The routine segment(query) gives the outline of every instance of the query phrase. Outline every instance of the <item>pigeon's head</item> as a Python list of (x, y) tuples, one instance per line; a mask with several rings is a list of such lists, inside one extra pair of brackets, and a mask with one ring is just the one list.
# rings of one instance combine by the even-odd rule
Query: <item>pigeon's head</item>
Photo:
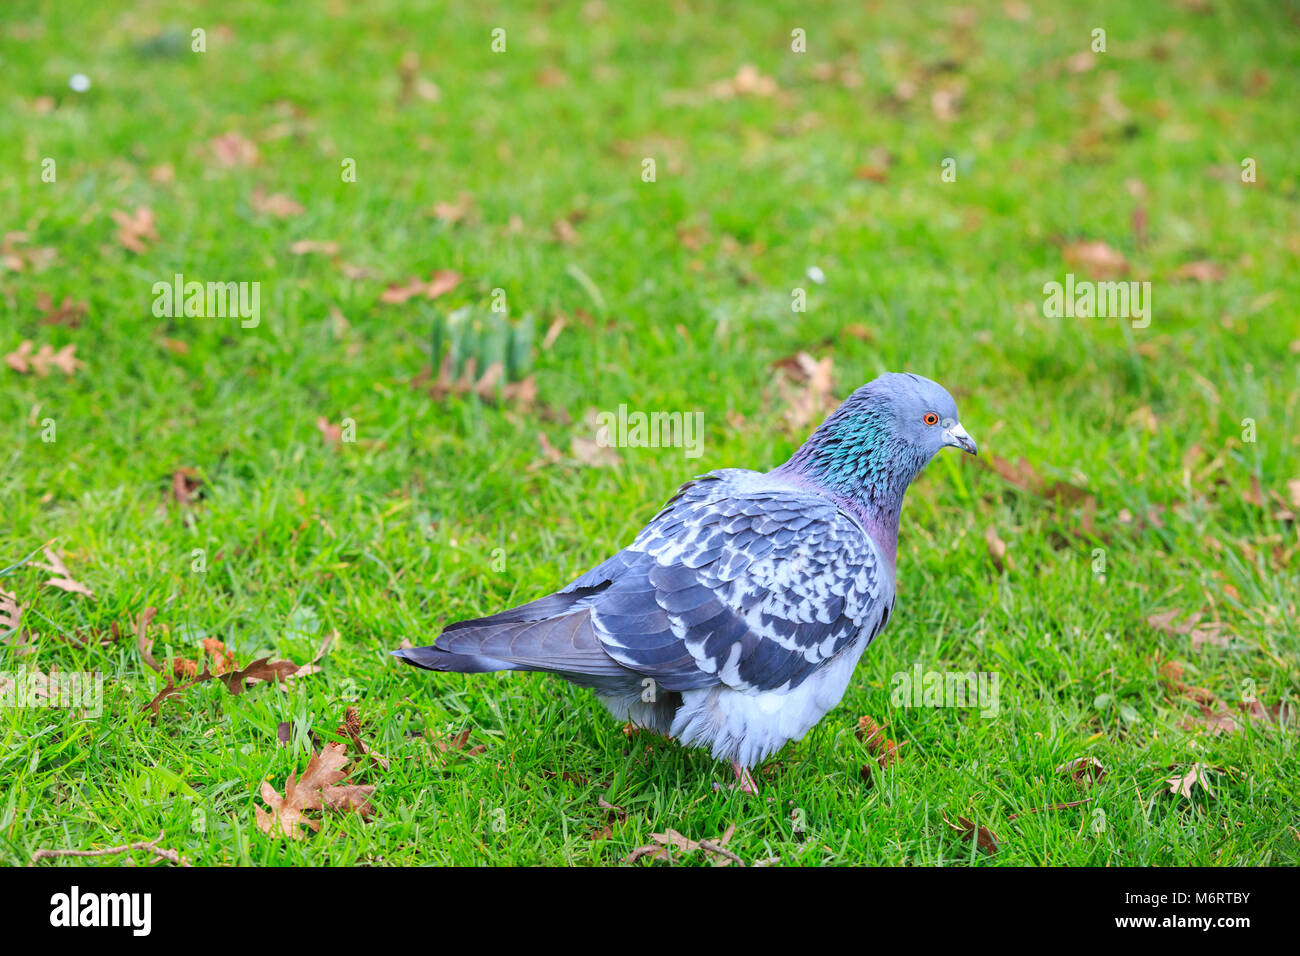
[(976, 444), (960, 423), (955, 403), (948, 391), (934, 381), (909, 373), (886, 373), (856, 391), (846, 404), (860, 398), (864, 407), (880, 406), (892, 413), (894, 437), (915, 449), (928, 460), (944, 447), (957, 447), (973, 455), (978, 453)]
[(954, 400), (944, 388), (934, 381), (909, 373), (887, 373), (857, 389), (819, 428), (785, 466), (816, 480), (843, 494), (878, 502), (887, 507), (900, 506), (905, 489), (938, 451), (951, 446), (976, 455), (977, 445), (960, 423)]

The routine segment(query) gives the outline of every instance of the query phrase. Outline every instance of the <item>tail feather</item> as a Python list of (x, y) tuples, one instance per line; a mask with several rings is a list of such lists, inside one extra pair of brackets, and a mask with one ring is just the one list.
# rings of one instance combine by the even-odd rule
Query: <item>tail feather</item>
[(404, 648), (391, 651), (392, 655), (411, 665), (432, 671), (470, 673), (483, 673), (506, 670), (515, 670), (520, 669), (516, 664), (479, 655), (449, 652), (434, 645), (421, 647)]
[(585, 607), (578, 611), (540, 620), (502, 620), (502, 615), (454, 624), (445, 629), (433, 645), (396, 651), (394, 655), (416, 666), (431, 670), (476, 673), (505, 670), (545, 671), (569, 675), (588, 675), (600, 677), (626, 676), (629, 672), (605, 652), (592, 624), (589, 610)]

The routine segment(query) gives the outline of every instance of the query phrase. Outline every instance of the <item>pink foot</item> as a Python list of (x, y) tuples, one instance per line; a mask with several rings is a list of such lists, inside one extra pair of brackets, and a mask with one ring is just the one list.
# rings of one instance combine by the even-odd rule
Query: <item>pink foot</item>
[(732, 761), (732, 767), (737, 779), (733, 787), (743, 793), (754, 795), (758, 793), (756, 784), (748, 768), (742, 766), (738, 763)]

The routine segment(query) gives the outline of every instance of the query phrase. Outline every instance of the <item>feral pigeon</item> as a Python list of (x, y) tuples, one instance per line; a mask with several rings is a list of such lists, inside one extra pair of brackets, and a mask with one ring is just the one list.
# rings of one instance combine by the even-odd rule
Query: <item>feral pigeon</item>
[(627, 547), (553, 594), (497, 614), (448, 625), (432, 645), (393, 651), (403, 661), (428, 670), (472, 673), (511, 670), (550, 672), (594, 691), (616, 719), (659, 732), (730, 762), (743, 791), (754, 791), (749, 769), (806, 732), (840, 701), (862, 652), (885, 627), (895, 606), (897, 538), (904, 491), (937, 451), (949, 445), (976, 454), (976, 444), (960, 424), (953, 398), (939, 384), (913, 374), (888, 373), (859, 388), (825, 420), (787, 462), (766, 473), (732, 468), (710, 472), (685, 484)]

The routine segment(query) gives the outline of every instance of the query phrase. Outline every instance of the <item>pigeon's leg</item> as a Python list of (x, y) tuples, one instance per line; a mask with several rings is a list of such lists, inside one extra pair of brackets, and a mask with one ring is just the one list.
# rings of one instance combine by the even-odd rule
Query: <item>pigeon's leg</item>
[(758, 790), (755, 782), (748, 768), (736, 762), (732, 762), (731, 766), (736, 776), (737, 781), (733, 788), (741, 790), (739, 792), (750, 794), (757, 794)]
[(748, 769), (742, 765), (733, 761), (731, 766), (736, 777), (736, 782), (726, 788), (715, 780), (712, 785), (715, 792), (725, 789), (736, 790), (743, 793), (754, 795), (758, 793), (757, 786)]

